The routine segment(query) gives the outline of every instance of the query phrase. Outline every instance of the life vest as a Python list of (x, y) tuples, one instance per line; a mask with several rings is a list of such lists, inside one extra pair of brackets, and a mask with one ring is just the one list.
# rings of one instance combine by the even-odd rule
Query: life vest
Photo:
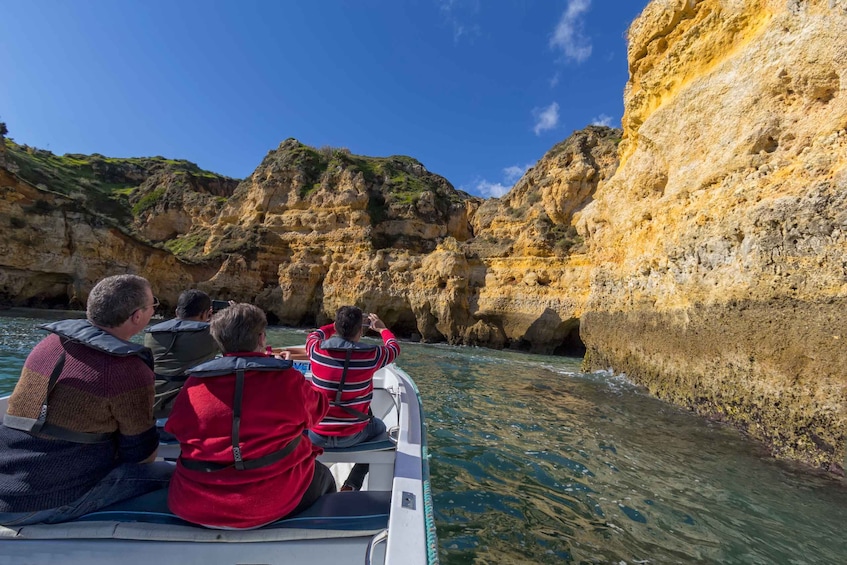
[(209, 328), (210, 324), (207, 322), (206, 322), (176, 318), (163, 322), (162, 322), (145, 329), (145, 333), (169, 332), (189, 332), (200, 331)]
[(259, 458), (248, 460), (243, 460), (240, 443), (240, 428), (244, 383), (246, 371), (280, 371), (293, 368), (293, 363), (289, 360), (282, 360), (272, 357), (248, 357), (229, 356), (215, 359), (189, 369), (188, 375), (198, 378), (211, 378), (235, 374), (236, 379), (233, 403), (233, 414), (231, 438), (233, 457), (233, 463), (226, 464), (192, 459), (181, 456), (180, 461), (185, 468), (195, 471), (212, 472), (233, 468), (240, 471), (256, 469), (276, 463), (292, 452), (298, 445), (302, 436), (298, 435), (281, 449)]
[(208, 322), (204, 322), (192, 320), (186, 320), (176, 318), (160, 323), (145, 329), (145, 333), (168, 333), (173, 335), (170, 343), (166, 349), (161, 354), (162, 357), (168, 354), (174, 346), (179, 333), (196, 332), (208, 329), (210, 325)]
[[(37, 326), (59, 336), (63, 343), (68, 341), (80, 344), (117, 357), (139, 356), (152, 370), (153, 362), (151, 351), (144, 346), (123, 340), (96, 326), (85, 320), (66, 320)], [(76, 443), (89, 444), (110, 441), (115, 433), (94, 433), (74, 431), (60, 426), (46, 423), (49, 399), (64, 367), (66, 356), (64, 350), (51, 371), (46, 392), (41, 404), (41, 408), (37, 418), (29, 418), (5, 414), (2, 423), (7, 427), (42, 436)]]
[(373, 351), (379, 348), (377, 345), (359, 342), (353, 342), (345, 339), (337, 335), (335, 335), (321, 342), (320, 348), (325, 351), (341, 351), (345, 352), (345, 358), (342, 366), (342, 375), (336, 391), (335, 400), (330, 402), (330, 405), (338, 408), (356, 417), (358, 422), (369, 421), (373, 416), (370, 414), (366, 414), (347, 405), (342, 402), (342, 396), (347, 375), (348, 370), (351, 366), (355, 367), (358, 364), (365, 364), (370, 365), (370, 361), (363, 361), (351, 360), (353, 351)]

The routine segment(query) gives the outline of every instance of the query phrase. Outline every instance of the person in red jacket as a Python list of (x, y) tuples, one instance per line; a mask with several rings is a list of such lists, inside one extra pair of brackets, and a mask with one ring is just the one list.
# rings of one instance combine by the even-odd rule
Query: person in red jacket
[[(363, 326), (363, 313), (358, 307), (344, 306), (337, 311), (334, 323), (326, 325), (308, 335), (306, 347), (311, 363), (312, 385), (329, 403), (331, 407), (325, 418), (309, 430), (309, 437), (316, 446), (341, 448), (353, 446), (383, 434), (386, 428), (383, 422), (370, 413), (370, 404), (373, 394), (373, 375), (377, 370), (394, 361), (400, 352), (399, 344), (393, 334), (376, 314), (367, 314), (367, 323)], [(360, 490), (369, 467), (365, 464), (356, 464), (345, 481), (342, 490)], [(384, 345), (367, 344), (360, 341), (367, 326), (381, 334)]]
[(336, 491), (334, 479), (328, 468), (315, 459), (323, 450), (314, 446), (304, 434), (305, 430), (315, 425), (327, 414), (330, 405), (282, 355), (270, 357), (265, 354), (266, 316), (262, 310), (250, 304), (235, 304), (215, 314), (209, 330), (225, 356), (189, 369), (189, 377), (175, 402), (165, 429), (179, 440), (181, 452), (169, 491), (168, 504), (171, 511), (185, 520), (209, 527), (233, 529), (256, 528), (305, 510), (321, 496)]

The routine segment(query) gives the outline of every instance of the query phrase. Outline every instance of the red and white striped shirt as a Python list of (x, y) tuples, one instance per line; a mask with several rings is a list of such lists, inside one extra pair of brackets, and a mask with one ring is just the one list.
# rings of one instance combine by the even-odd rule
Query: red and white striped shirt
[[(347, 342), (352, 348), (340, 401), (342, 405), (367, 415), (373, 395), (373, 374), (380, 368), (393, 362), (399, 354), (400, 350), (398, 342), (390, 330), (384, 329), (380, 331), (385, 345), (377, 346)], [(323, 343), (335, 334), (334, 324), (328, 324), (310, 333), (307, 338), (306, 347), (310, 358), (313, 377), (312, 386), (334, 404), (343, 373), (343, 369), (348, 352), (344, 349), (327, 347)], [(311, 430), (316, 433), (327, 436), (347, 436), (357, 433), (366, 427), (367, 422), (336, 405), (332, 405), (326, 417)]]

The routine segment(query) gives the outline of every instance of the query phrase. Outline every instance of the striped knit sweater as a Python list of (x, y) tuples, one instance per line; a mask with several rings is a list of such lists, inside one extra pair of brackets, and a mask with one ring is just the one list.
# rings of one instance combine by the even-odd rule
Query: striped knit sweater
[(71, 503), (82, 496), (120, 463), (143, 461), (153, 453), (158, 443), (152, 414), (154, 375), (146, 363), (138, 356), (118, 357), (63, 338), (53, 334), (41, 341), (30, 353), (9, 402), (8, 414), (36, 419), (45, 395), (50, 374), (63, 349), (66, 354), (65, 366), (49, 399), (48, 423), (75, 431), (94, 433), (114, 433), (114, 439), (103, 443), (83, 444), (36, 436), (26, 432), (0, 425), (0, 512), (24, 512), (51, 509)]
[[(380, 368), (393, 362), (399, 354), (400, 350), (398, 342), (390, 330), (385, 329), (380, 332), (385, 344), (368, 350), (356, 350), (352, 352), (341, 400), (344, 405), (363, 413), (368, 413), (373, 393), (373, 374)], [(311, 362), (311, 368), (313, 375), (312, 386), (326, 397), (329, 401), (334, 402), (342, 374), (346, 352), (335, 350), (323, 350), (321, 344), (335, 333), (334, 324), (329, 324), (308, 334), (306, 346)], [(324, 419), (311, 429), (316, 433), (327, 436), (350, 436), (366, 428), (367, 423), (339, 407), (333, 405)]]

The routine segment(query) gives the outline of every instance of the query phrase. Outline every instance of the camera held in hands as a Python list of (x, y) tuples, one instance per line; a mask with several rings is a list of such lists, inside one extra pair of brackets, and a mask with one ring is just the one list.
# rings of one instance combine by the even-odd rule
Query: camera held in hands
[(362, 324), (363, 328), (369, 328), (371, 325), (370, 317), (370, 313), (363, 313), (362, 316)]
[(212, 309), (213, 313), (215, 313), (226, 308), (230, 305), (230, 302), (225, 300), (212, 300)]

